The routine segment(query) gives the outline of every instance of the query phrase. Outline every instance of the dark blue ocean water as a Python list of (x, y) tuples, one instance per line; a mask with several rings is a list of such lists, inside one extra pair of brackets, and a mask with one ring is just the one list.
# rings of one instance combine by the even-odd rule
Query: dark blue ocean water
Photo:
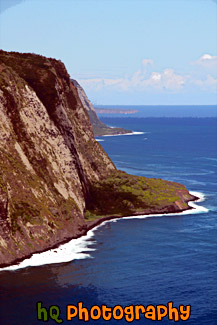
[[(44, 324), (36, 319), (36, 301), (42, 301), (44, 306), (59, 305), (64, 323), (78, 324), (84, 323), (75, 319), (70, 322), (65, 321), (65, 306), (83, 301), (86, 307), (105, 304), (109, 306), (120, 305), (125, 306), (135, 304), (149, 305), (166, 304), (172, 300), (175, 306), (191, 304), (191, 318), (184, 323), (194, 325), (217, 324), (217, 202), (216, 194), (217, 186), (217, 119), (211, 118), (121, 118), (107, 118), (102, 120), (111, 126), (120, 126), (137, 131), (146, 132), (142, 134), (129, 136), (100, 137), (101, 143), (118, 168), (137, 175), (144, 175), (148, 177), (158, 177), (182, 183), (190, 190), (205, 193), (206, 200), (198, 204), (209, 208), (209, 213), (167, 216), (142, 219), (128, 219), (107, 223), (96, 230), (88, 242), (88, 246), (94, 249), (90, 254), (92, 258), (78, 259), (71, 262), (33, 267), (12, 271), (0, 272), (0, 324)], [(135, 323), (144, 324), (158, 323), (143, 318)], [(88, 322), (92, 324), (104, 324), (109, 322), (100, 320)], [(109, 324), (123, 324), (127, 322), (123, 321), (110, 321)], [(174, 323), (166, 318), (160, 324)], [(48, 324), (56, 324), (53, 320)]]

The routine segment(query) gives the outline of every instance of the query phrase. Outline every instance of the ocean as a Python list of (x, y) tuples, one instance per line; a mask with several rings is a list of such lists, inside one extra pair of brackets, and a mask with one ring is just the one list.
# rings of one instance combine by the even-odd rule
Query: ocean
[[(76, 305), (81, 301), (87, 309), (94, 305), (120, 306), (141, 305), (165, 305), (172, 301), (175, 307), (191, 305), (191, 314), (189, 320), (176, 322), (194, 325), (217, 324), (217, 201), (216, 193), (217, 187), (217, 118), (156, 118), (114, 117), (101, 118), (107, 124), (133, 130), (133, 135), (96, 137), (118, 168), (132, 174), (169, 180), (182, 183), (191, 191), (198, 192), (205, 200), (197, 203), (198, 208), (187, 214), (180, 214), (135, 218), (126, 218), (105, 223), (91, 231), (85, 237), (73, 241), (54, 251), (38, 255), (18, 266), (0, 272), (0, 323), (5, 325), (10, 324), (39, 324), (44, 322), (37, 320), (36, 302), (42, 302), (42, 306), (47, 308), (52, 305), (59, 306), (61, 313), (59, 317), (67, 324), (83, 324), (76, 318), (66, 322), (66, 305)], [(159, 322), (141, 317), (140, 321), (133, 321), (140, 324), (151, 324)], [(91, 324), (105, 324), (109, 322), (101, 319), (87, 322)], [(110, 324), (128, 324), (123, 320), (109, 320)], [(169, 324), (174, 322), (165, 317), (160, 323)], [(51, 318), (46, 324), (56, 324)]]

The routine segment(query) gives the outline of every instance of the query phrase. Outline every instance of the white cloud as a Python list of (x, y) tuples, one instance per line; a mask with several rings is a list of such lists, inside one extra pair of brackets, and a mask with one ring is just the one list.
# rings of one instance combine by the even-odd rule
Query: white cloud
[(176, 91), (181, 89), (185, 83), (186, 78), (182, 76), (175, 73), (173, 69), (165, 69), (162, 73), (158, 72), (152, 72), (150, 77), (142, 82), (143, 89), (147, 87), (156, 88), (160, 90)]
[[(115, 89), (121, 91), (128, 91), (134, 89), (142, 91), (147, 89), (154, 88), (159, 90), (164, 89), (173, 91), (181, 89), (185, 82), (185, 78), (181, 75), (175, 74), (174, 70), (170, 69), (165, 69), (162, 73), (153, 71), (148, 77), (145, 69), (142, 68), (134, 73), (130, 78), (123, 78), (115, 79), (103, 78), (93, 79), (79, 80), (83, 87), (87, 87), (90, 89), (101, 90), (105, 88)], [(142, 60), (143, 66), (149, 64), (153, 64), (153, 60), (149, 59)]]
[(135, 86), (133, 87), (140, 85), (144, 78), (145, 73), (144, 73), (140, 70), (138, 70), (138, 71), (134, 73), (131, 79), (132, 86)]
[(192, 62), (193, 64), (201, 66), (207, 68), (214, 68), (214, 66), (217, 70), (217, 56), (213, 56), (209, 54), (205, 54), (203, 55), (197, 60)]
[(185, 83), (185, 81), (186, 77), (176, 74), (175, 73), (173, 69), (165, 69), (162, 75), (162, 83), (163, 85), (166, 89), (175, 90), (181, 89)]
[[(172, 68), (167, 68), (162, 71), (157, 71), (152, 69), (152, 73), (149, 66), (149, 73), (147, 73), (147, 66), (149, 65), (153, 66), (154, 63), (152, 59), (143, 59), (141, 68), (134, 73), (130, 77), (116, 78), (104, 78), (82, 79), (78, 80), (85, 89), (96, 91), (99, 91), (107, 89), (115, 91), (124, 92), (135, 91), (142, 92), (146, 91), (163, 92), (179, 92), (183, 89), (189, 89), (193, 87), (196, 87), (202, 90), (215, 91), (216, 89), (217, 79), (215, 79), (215, 75), (213, 75), (214, 69), (208, 72), (203, 72), (200, 76), (192, 74), (188, 75), (183, 75), (176, 73)], [(209, 54), (205, 54), (195, 62), (194, 60), (194, 64), (207, 66), (211, 67), (217, 63), (217, 56), (212, 56)]]
[(205, 79), (201, 80), (202, 79), (193, 80), (192, 83), (204, 90), (213, 90), (217, 92), (217, 77), (216, 79), (211, 76), (212, 75), (207, 75), (207, 77)]
[(154, 81), (158, 81), (157, 82), (161, 80), (161, 74), (156, 72), (153, 72), (150, 79)]

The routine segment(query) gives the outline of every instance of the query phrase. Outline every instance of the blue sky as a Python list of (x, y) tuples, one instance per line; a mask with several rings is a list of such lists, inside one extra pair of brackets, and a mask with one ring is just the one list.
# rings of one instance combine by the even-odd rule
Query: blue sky
[(0, 35), (0, 44), (2, 49), (9, 51), (32, 52), (59, 59), (64, 62), (72, 78), (77, 79), (84, 88), (91, 100), (96, 104), (156, 105), (163, 104), (217, 104), (217, 1), (211, 0), (60, 0), (1, 0)]

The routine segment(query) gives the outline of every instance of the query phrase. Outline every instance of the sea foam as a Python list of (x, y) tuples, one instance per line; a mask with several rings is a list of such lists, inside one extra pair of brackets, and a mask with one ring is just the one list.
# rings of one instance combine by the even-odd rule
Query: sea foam
[(103, 142), (104, 140), (103, 139), (99, 139), (95, 138), (96, 141), (99, 142)]
[[(116, 222), (120, 219), (116, 218), (116, 219), (107, 220), (103, 222), (99, 225), (88, 231), (87, 234), (77, 239), (71, 239), (68, 243), (60, 245), (58, 248), (53, 249), (40, 253), (33, 254), (31, 257), (26, 259), (20, 263), (15, 265), (7, 266), (9, 267), (0, 268), (0, 271), (13, 271), (24, 268), (32, 266), (43, 266), (41, 265), (69, 262), (76, 259), (80, 259), (91, 258), (91, 256), (88, 252), (94, 251), (96, 249), (89, 247), (96, 242), (89, 240), (94, 237), (94, 232), (100, 227), (101, 227), (107, 223)], [(144, 215), (136, 216), (123, 217), (122, 219), (142, 219), (154, 217), (159, 217), (171, 215), (182, 215), (198, 213), (206, 213), (210, 210), (202, 206), (197, 205), (195, 202), (203, 202), (205, 199), (205, 194), (198, 192), (191, 192), (189, 193), (199, 198), (198, 200), (193, 202), (189, 202), (188, 204), (192, 209), (177, 213), (157, 214)]]
[(109, 135), (102, 135), (105, 137), (120, 136), (127, 136), (132, 135), (130, 136), (135, 135), (139, 135), (148, 133), (149, 132), (144, 132), (134, 131), (130, 133), (119, 134)]

